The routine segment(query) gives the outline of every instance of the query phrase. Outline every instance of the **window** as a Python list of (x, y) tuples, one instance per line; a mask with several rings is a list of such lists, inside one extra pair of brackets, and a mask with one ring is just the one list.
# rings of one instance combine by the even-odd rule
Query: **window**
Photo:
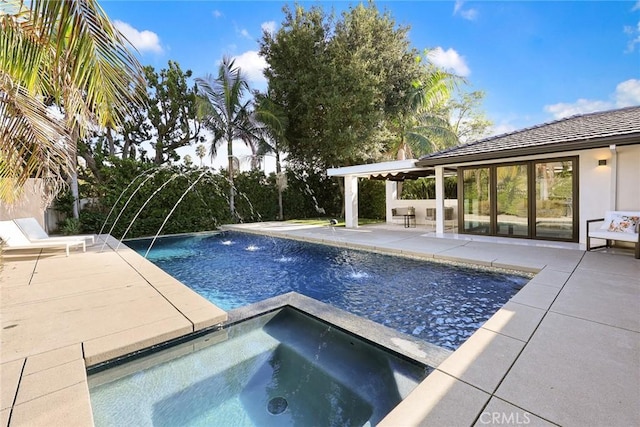
[(571, 240), (573, 236), (573, 190), (574, 186), (573, 167), (573, 161), (535, 162), (535, 214), (536, 218), (535, 229), (535, 237), (567, 240)]
[(518, 237), (528, 237), (529, 233), (528, 192), (528, 169), (527, 164), (517, 164), (519, 165), (498, 166), (495, 168), (496, 182), (496, 234)]
[(460, 226), (463, 233), (555, 240), (577, 241), (578, 219), (575, 214), (577, 205), (576, 158), (529, 161), (510, 164), (491, 165), (460, 169), (459, 176), (461, 192), (459, 196)]
[(489, 168), (477, 168), (473, 169), (465, 169), (461, 175), (463, 178), (463, 199), (463, 231), (476, 234), (490, 234), (490, 203), (489, 180)]

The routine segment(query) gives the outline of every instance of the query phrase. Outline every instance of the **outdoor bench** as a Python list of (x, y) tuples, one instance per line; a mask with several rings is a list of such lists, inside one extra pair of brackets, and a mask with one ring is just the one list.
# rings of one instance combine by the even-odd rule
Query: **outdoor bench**
[(392, 208), (392, 218), (402, 217), (405, 228), (409, 228), (412, 224), (415, 228), (415, 207), (404, 207), (402, 208)]
[[(621, 241), (635, 243), (635, 258), (640, 260), (640, 211), (607, 211), (604, 218), (593, 219), (586, 221), (587, 234), (586, 245), (587, 251), (604, 247), (610, 247), (612, 241)], [(606, 241), (605, 245), (597, 246), (591, 246), (591, 239), (601, 239)], [(590, 225), (596, 222), (602, 222), (601, 227), (593, 230), (590, 229)]]

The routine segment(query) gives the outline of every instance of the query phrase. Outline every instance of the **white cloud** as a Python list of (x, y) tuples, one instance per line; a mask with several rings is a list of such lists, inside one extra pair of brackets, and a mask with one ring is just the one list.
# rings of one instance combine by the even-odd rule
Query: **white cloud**
[(579, 114), (583, 114), (597, 111), (601, 111), (611, 109), (612, 107), (611, 103), (606, 101), (590, 100), (582, 98), (573, 103), (559, 103), (545, 106), (544, 109), (546, 112), (550, 113), (557, 119), (573, 116)]
[(615, 97), (615, 102), (617, 107), (624, 107), (629, 106), (640, 105), (640, 79), (630, 79), (625, 81), (618, 84), (616, 88)]
[(637, 27), (629, 26), (624, 26), (624, 33), (628, 35), (630, 39), (627, 44), (627, 48), (626, 52), (629, 53), (634, 52), (636, 45), (640, 45), (640, 20), (636, 26)]
[(639, 1), (638, 0), (632, 8), (631, 11), (635, 11), (640, 10), (640, 0)]
[(212, 14), (216, 19), (222, 17), (223, 15), (221, 11), (217, 10), (213, 10)]
[(616, 108), (620, 108), (637, 105), (640, 105), (640, 80), (636, 79), (630, 79), (618, 84), (615, 91), (611, 96), (611, 100), (591, 100), (582, 98), (572, 103), (559, 103), (545, 106), (544, 110), (554, 116), (554, 118), (558, 119), (579, 114), (584, 114), (597, 111), (602, 111)]
[(243, 37), (244, 38), (251, 39), (251, 37), (247, 29), (246, 28), (242, 28), (239, 26), (234, 22), (233, 24), (235, 33)]
[(160, 43), (160, 40), (157, 34), (148, 30), (139, 31), (126, 22), (115, 20), (114, 25), (131, 43), (139, 52), (152, 52), (160, 54), (163, 53), (163, 49)]
[(472, 21), (477, 19), (479, 13), (476, 9), (470, 8), (462, 8), (465, 2), (462, 0), (456, 0), (454, 7), (453, 15), (460, 15), (464, 19)]
[(276, 29), (276, 22), (274, 21), (268, 21), (261, 24), (261, 29), (269, 34), (274, 34)]
[(239, 67), (247, 79), (253, 82), (265, 82), (266, 80), (263, 74), (263, 71), (267, 66), (266, 60), (256, 51), (251, 50), (245, 52), (240, 55), (233, 58), (235, 61), (235, 65)]
[(440, 47), (438, 47), (429, 52), (429, 58), (433, 64), (439, 67), (452, 72), (460, 76), (464, 77), (468, 76), (471, 72), (465, 61), (464, 57), (460, 56), (458, 52), (451, 48), (444, 50)]

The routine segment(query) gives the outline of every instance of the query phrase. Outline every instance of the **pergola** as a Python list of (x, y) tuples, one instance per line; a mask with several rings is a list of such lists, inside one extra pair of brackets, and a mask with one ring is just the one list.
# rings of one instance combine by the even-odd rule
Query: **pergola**
[(416, 167), (417, 159), (407, 159), (394, 161), (327, 169), (328, 176), (344, 177), (345, 199), (345, 220), (347, 228), (358, 228), (358, 178), (386, 180), (386, 188), (387, 196), (396, 190), (396, 182), (411, 179), (417, 179), (422, 177), (435, 176), (436, 184), (436, 233), (444, 233), (445, 227), (444, 204), (444, 176), (445, 166), (425, 167)]

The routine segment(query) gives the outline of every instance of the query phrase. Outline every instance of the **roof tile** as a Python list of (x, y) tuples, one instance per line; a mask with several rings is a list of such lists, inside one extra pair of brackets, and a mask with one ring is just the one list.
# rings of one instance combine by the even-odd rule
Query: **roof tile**
[(505, 134), (494, 136), (438, 152), (425, 155), (420, 158), (419, 162), (438, 159), (463, 157), (489, 153), (497, 153), (516, 149), (557, 146), (560, 151), (562, 144), (573, 142), (588, 141), (636, 134), (640, 134), (640, 106), (619, 109), (574, 116), (542, 124)]

